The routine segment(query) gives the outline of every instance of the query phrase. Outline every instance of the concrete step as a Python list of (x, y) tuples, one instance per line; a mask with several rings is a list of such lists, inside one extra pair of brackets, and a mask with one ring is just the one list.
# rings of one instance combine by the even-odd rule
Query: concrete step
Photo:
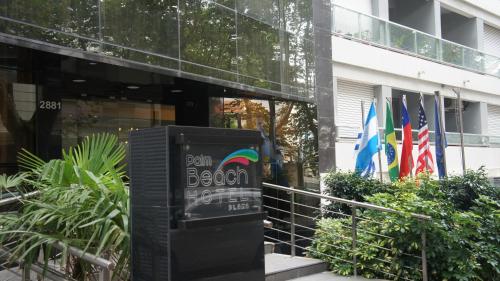
[(265, 241), (264, 244), (264, 252), (267, 256), (267, 254), (271, 254), (274, 253), (274, 249), (275, 245), (274, 247), (275, 244), (271, 242)]
[(266, 281), (284, 281), (315, 274), (320, 273), (326, 270), (327, 266), (325, 262), (318, 260), (309, 258), (301, 257), (292, 257), (288, 255), (276, 254), (269, 254), (265, 256), (265, 261)]
[(321, 272), (323, 273), (319, 273), (303, 277), (295, 278), (296, 279), (291, 279), (291, 281), (369, 281), (382, 281), (384, 280), (378, 279), (367, 279), (362, 277), (344, 276), (339, 276), (334, 274), (330, 272)]

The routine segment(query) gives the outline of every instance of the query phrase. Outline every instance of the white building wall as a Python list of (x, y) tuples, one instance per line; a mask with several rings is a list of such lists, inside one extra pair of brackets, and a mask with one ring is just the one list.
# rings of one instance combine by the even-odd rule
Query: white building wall
[[(469, 169), (477, 169), (483, 166), (486, 168), (489, 177), (500, 177), (500, 160), (498, 159), (500, 154), (500, 148), (466, 147), (465, 146), (466, 168)], [(337, 168), (342, 171), (353, 171), (355, 165), (354, 150), (354, 142), (346, 141), (336, 143), (336, 148)], [(461, 158), (461, 150), (459, 146), (448, 146), (446, 150), (447, 168), (449, 175), (459, 175), (462, 173)], [(382, 168), (385, 178), (388, 179), (387, 168), (387, 161), (384, 151), (381, 152)], [(413, 151), (413, 155), (415, 166), (418, 155), (418, 146), (414, 144)], [(376, 171), (379, 172), (378, 158), (375, 158)], [(435, 147), (431, 144), (431, 151), (434, 158), (435, 158)], [(399, 158), (401, 155), (401, 144), (399, 144), (398, 148)], [(437, 168), (435, 165), (435, 174), (437, 174)]]
[(337, 5), (353, 10), (366, 14), (372, 14), (372, 5), (371, 0), (333, 0), (333, 4)]
[(461, 88), (463, 100), (481, 101), (491, 104), (500, 105), (500, 79), (490, 75), (484, 75), (454, 67), (400, 53), (338, 37), (333, 35), (332, 40), (333, 50), (332, 54), (335, 75), (340, 79), (349, 79), (373, 85), (385, 85), (401, 89), (431, 94), (435, 91), (441, 91), (443, 96), (456, 97), (451, 88), (456, 87)]

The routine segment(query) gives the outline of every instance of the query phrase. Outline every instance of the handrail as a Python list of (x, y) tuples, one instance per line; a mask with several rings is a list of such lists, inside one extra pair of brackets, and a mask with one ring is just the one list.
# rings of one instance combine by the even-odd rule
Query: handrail
[[(51, 244), (54, 248), (61, 250), (67, 249), (68, 253), (85, 261), (97, 267), (101, 268), (99, 275), (100, 275), (99, 280), (107, 281), (111, 280), (111, 276), (110, 271), (114, 270), (116, 266), (114, 262), (92, 254), (87, 253), (82, 250), (72, 246), (65, 246), (62, 242), (58, 241)], [(26, 266), (22, 260), (18, 260), (17, 263), (19, 263), (23, 269), (23, 275), (22, 280), (30, 280), (29, 275), (29, 271), (33, 271), (39, 274), (44, 274), (44, 278), (45, 277), (51, 280), (58, 281), (67, 280), (63, 276), (59, 275), (57, 271), (46, 270), (42, 264), (36, 263)], [(0, 257), (7, 258), (11, 258), (11, 254), (7, 249), (0, 248)]]
[[(375, 236), (393, 239), (393, 237), (388, 236), (383, 233), (378, 233), (367, 231), (363, 228), (363, 224), (357, 224), (361, 221), (375, 222), (366, 218), (362, 212), (357, 212), (358, 208), (368, 209), (405, 216), (407, 213), (389, 208), (384, 207), (362, 202), (335, 197), (269, 183), (262, 183), (263, 187), (286, 192), (290, 195), (287, 200), (281, 199), (276, 193), (276, 197), (266, 196), (268, 199), (289, 202), (289, 206), (284, 205), (273, 207), (270, 204), (263, 206), (271, 212), (276, 212), (276, 216), (268, 216), (268, 219), (276, 221), (277, 223), (276, 227), (271, 227), (270, 231), (277, 233), (277, 238), (270, 235), (265, 235), (265, 238), (277, 242), (281, 244), (290, 246), (290, 256), (293, 257), (297, 254), (296, 249), (311, 251), (318, 255), (343, 261), (352, 266), (352, 272), (355, 278), (358, 273), (358, 244), (372, 246), (382, 251), (391, 251), (391, 250), (369, 242), (370, 241), (360, 241), (358, 237), (358, 232), (368, 233)], [(317, 199), (344, 204), (350, 207), (350, 214), (346, 214), (351, 220), (350, 227), (347, 218), (341, 217), (341, 228), (350, 228), (351, 236), (350, 238), (343, 234), (328, 233), (339, 239), (347, 240), (347, 243), (351, 242), (349, 246), (338, 247), (330, 244), (326, 241), (316, 242), (318, 243), (332, 246), (333, 248), (340, 249), (347, 252), (353, 258), (350, 261), (335, 255), (335, 253), (326, 253), (322, 251), (318, 251), (304, 246), (304, 239), (309, 240), (306, 244), (311, 243), (314, 239), (303, 234), (297, 234), (296, 225), (301, 229), (308, 229), (316, 232), (321, 230), (321, 227), (316, 229), (317, 222), (324, 216), (316, 217), (312, 217), (299, 213), (301, 208), (296, 209), (295, 206), (305, 206), (296, 202), (295, 197), (298, 193), (302, 195)], [(426, 250), (427, 246), (425, 229), (421, 230), (421, 254), (417, 256), (409, 252), (404, 252), (405, 249), (398, 249), (399, 254), (417, 258), (415, 266), (405, 267), (411, 270), (415, 270), (421, 273), (423, 281), (428, 281), (427, 255)], [(431, 217), (423, 214), (409, 213), (411, 217), (418, 219), (420, 223), (431, 220)], [(313, 221), (313, 226), (309, 227), (305, 226), (304, 218)], [(393, 263), (388, 258), (376, 259), (386, 263)], [(389, 271), (377, 270), (385, 275), (395, 275)], [(324, 215), (328, 215), (332, 210), (324, 210)], [(297, 222), (295, 216), (301, 217)], [(404, 280), (411, 280), (406, 278), (401, 278)], [(284, 217), (279, 217), (281, 213)], [(283, 222), (285, 225), (280, 227)]]
[[(303, 190), (286, 187), (269, 183), (263, 183), (262, 186), (292, 193), (300, 194), (320, 199), (324, 199), (332, 201), (337, 203), (341, 203), (346, 204), (352, 207), (358, 207), (391, 213), (402, 215), (406, 215), (406, 213), (396, 210), (376, 205), (341, 198), (307, 191)], [(427, 220), (433, 219), (429, 216), (421, 214), (410, 213), (411, 216), (418, 219)]]
[(11, 204), (19, 201), (24, 199), (28, 199), (36, 196), (40, 194), (40, 192), (38, 191), (34, 191), (22, 195), (11, 197), (4, 199), (0, 200), (0, 206), (3, 206)]
[(334, 4), (332, 4), (332, 7), (338, 7), (349, 11), (355, 13), (381, 21), (409, 30), (413, 32), (418, 33), (434, 38), (434, 39), (448, 43), (464, 48), (480, 53), (490, 56), (494, 57), (500, 60), (500, 58), (496, 55), (480, 50), (467, 46), (439, 37), (438, 36), (421, 31), (408, 26), (403, 25), (389, 20), (372, 15), (368, 14), (348, 8), (342, 5)]
[(105, 259), (89, 253), (85, 252), (82, 250), (72, 246), (67, 246), (62, 243), (62, 242), (59, 241), (52, 244), (54, 247), (62, 251), (66, 248), (70, 254), (99, 267), (104, 268), (108, 270), (114, 270), (115, 266), (116, 266), (114, 262)]
[[(430, 60), (446, 65), (454, 66), (479, 73), (500, 77), (500, 70), (497, 65), (500, 65), (500, 59), (498, 56), (451, 41), (436, 36), (425, 32), (384, 19), (370, 15), (341, 6), (333, 3), (332, 7), (333, 17), (331, 34), (336, 36), (347, 37), (381, 47)], [(361, 34), (361, 17), (365, 17), (373, 21), (377, 21), (385, 30), (383, 39), (379, 40), (364, 38)], [(352, 19), (347, 22), (352, 27), (357, 27), (358, 30), (352, 34), (343, 30), (338, 31), (336, 28), (338, 23), (335, 12), (337, 9), (351, 13), (358, 19)], [(389, 35), (391, 28), (396, 28), (408, 34), (412, 34), (413, 40), (408, 42), (414, 45), (405, 49), (403, 46), (393, 46)], [(419, 49), (418, 44), (421, 42), (428, 43), (431, 39), (435, 44), (432, 51)], [(444, 55), (453, 53), (451, 58)], [(493, 65), (497, 67), (490, 69)], [(379, 33), (379, 30), (374, 33)]]

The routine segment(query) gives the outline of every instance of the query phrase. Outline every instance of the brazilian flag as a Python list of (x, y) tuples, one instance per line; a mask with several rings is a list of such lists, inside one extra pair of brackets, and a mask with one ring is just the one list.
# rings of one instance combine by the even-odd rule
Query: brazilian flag
[(396, 137), (394, 129), (393, 117), (389, 101), (386, 102), (387, 111), (386, 115), (385, 134), (385, 153), (387, 158), (389, 175), (392, 182), (397, 181), (399, 177), (399, 172), (398, 157)]

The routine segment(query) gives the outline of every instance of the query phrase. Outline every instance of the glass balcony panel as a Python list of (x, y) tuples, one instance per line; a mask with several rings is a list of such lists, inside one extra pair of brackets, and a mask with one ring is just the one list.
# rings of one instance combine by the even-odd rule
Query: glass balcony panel
[(359, 23), (358, 25), (359, 18), (359, 14), (355, 12), (336, 6), (334, 10), (334, 17), (335, 21), (334, 28), (334, 32), (345, 35), (354, 37), (359, 38)]
[(420, 32), (416, 34), (417, 36), (417, 53), (420, 55), (434, 59), (438, 58), (437, 53), (438, 55), (438, 39), (429, 35)]
[(441, 41), (442, 47), (442, 60), (445, 62), (461, 66), (463, 66), (463, 47), (453, 43), (445, 41)]
[(389, 25), (390, 47), (412, 52), (415, 52), (415, 33), (416, 31), (396, 25), (390, 24)]
[(385, 45), (385, 40), (386, 36), (385, 31), (385, 22), (365, 15), (360, 15), (360, 36), (362, 40), (366, 40), (371, 42)]
[(483, 54), (476, 50), (465, 48), (464, 49), (464, 67), (474, 70), (479, 71), (484, 71), (483, 62), (484, 64), (484, 58)]
[(500, 58), (485, 54), (484, 57), (484, 71), (489, 74), (493, 75), (500, 76)]

